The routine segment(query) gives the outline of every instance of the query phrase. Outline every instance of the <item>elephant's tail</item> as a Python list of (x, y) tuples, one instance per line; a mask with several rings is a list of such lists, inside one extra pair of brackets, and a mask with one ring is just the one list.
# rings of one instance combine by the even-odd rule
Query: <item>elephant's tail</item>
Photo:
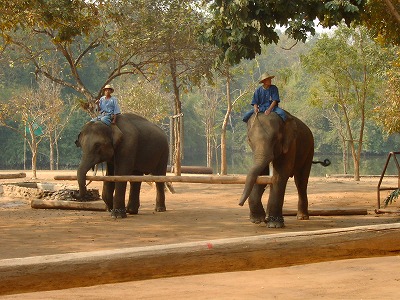
[(325, 161), (312, 161), (313, 164), (320, 164), (325, 167), (329, 166), (331, 163), (332, 162), (328, 159), (323, 160)]

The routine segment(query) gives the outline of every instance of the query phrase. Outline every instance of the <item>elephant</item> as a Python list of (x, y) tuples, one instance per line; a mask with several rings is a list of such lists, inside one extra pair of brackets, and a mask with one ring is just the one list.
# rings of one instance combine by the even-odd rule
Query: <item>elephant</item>
[[(280, 228), (284, 227), (284, 220), (282, 212), (286, 187), (289, 177), (294, 177), (295, 182), (298, 192), (298, 204), (297, 219), (304, 220), (309, 219), (308, 206), (307, 188), (309, 176), (311, 169), (314, 152), (314, 139), (311, 130), (300, 120), (286, 111), (287, 116), (287, 120), (283, 121), (281, 117), (274, 113), (267, 115), (263, 113), (254, 114), (247, 122), (247, 132), (248, 142), (252, 150), (254, 163), (248, 172), (239, 205), (243, 205), (248, 198), (249, 200), (250, 216), (250, 221), (257, 224), (265, 221), (268, 228)], [(270, 192), (266, 210), (264, 208), (261, 199), (267, 184), (255, 184), (258, 175), (269, 175), (269, 165), (272, 161), (274, 183), (270, 187)]]
[[(77, 198), (84, 199), (87, 192), (86, 185), (86, 173), (98, 163), (107, 162), (106, 175), (140, 175), (149, 174), (161, 176), (166, 176), (169, 151), (168, 138), (161, 128), (141, 116), (129, 113), (119, 114), (116, 123), (109, 126), (100, 121), (91, 121), (85, 124), (79, 134), (75, 144), (82, 149), (82, 157), (77, 172), (79, 191)], [(140, 206), (139, 198), (141, 182), (130, 182), (129, 202), (125, 208), (125, 197), (127, 182), (103, 182), (102, 198), (113, 218), (125, 218), (128, 214), (137, 214)], [(166, 211), (164, 183), (156, 182), (156, 200), (155, 211), (160, 212)]]

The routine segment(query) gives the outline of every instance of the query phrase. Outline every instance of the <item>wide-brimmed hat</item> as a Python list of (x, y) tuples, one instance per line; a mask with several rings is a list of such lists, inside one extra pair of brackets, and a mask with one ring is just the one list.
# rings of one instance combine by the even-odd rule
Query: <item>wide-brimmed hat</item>
[(111, 92), (114, 92), (114, 87), (113, 89), (112, 85), (107, 84), (109, 85), (104, 86), (103, 90), (107, 89), (111, 89)]
[(264, 73), (260, 76), (259, 83), (262, 83), (262, 81), (268, 78), (272, 78), (271, 79), (275, 77), (275, 76), (270, 74), (267, 72)]

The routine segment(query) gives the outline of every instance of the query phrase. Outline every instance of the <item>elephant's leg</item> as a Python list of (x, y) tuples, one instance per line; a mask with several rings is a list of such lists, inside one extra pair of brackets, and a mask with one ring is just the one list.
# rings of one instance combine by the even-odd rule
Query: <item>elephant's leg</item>
[(272, 184), (270, 188), (270, 193), (267, 208), (267, 217), (266, 219), (267, 227), (272, 228), (280, 228), (284, 227), (283, 208), (283, 204), (285, 191), (288, 178), (284, 176), (284, 178), (280, 177), (276, 183)]
[(111, 211), (113, 207), (113, 195), (115, 187), (115, 183), (113, 182), (106, 182), (106, 180), (103, 184), (102, 194), (102, 198), (105, 203), (107, 206), (108, 211)]
[(252, 190), (248, 200), (250, 212), (250, 221), (253, 223), (258, 224), (265, 221), (266, 214), (263, 206), (261, 201), (263, 193), (264, 193), (266, 185), (263, 185), (255, 184)]
[(127, 217), (126, 213), (125, 202), (125, 198), (126, 188), (127, 182), (116, 182), (115, 185), (115, 193), (113, 201), (113, 208), (111, 212), (111, 216), (114, 218), (125, 218)]
[(130, 214), (138, 214), (138, 212), (140, 205), (140, 196), (141, 182), (130, 182), (130, 187), (129, 200), (127, 206), (127, 212)]
[[(110, 182), (104, 181), (103, 183), (102, 198), (105, 203), (107, 206), (108, 211), (111, 211), (113, 208), (113, 198), (115, 187), (115, 182)], [(114, 164), (111, 162), (107, 162), (106, 175), (114, 175)]]
[(157, 192), (156, 199), (156, 204), (155, 211), (159, 212), (163, 212), (166, 211), (165, 198), (165, 186), (163, 182), (156, 182), (156, 188)]
[(302, 174), (296, 175), (294, 176), (295, 182), (298, 192), (298, 204), (297, 219), (302, 220), (307, 220), (309, 219), (308, 206), (308, 202), (307, 189), (309, 173), (304, 175), (304, 173)]

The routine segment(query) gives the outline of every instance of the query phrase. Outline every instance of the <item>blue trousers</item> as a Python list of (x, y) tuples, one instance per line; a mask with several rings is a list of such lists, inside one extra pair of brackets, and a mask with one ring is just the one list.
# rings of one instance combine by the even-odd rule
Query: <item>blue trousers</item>
[(108, 126), (110, 126), (112, 121), (112, 115), (110, 114), (102, 114), (90, 120), (93, 122), (97, 121), (101, 121), (102, 122)]
[[(286, 121), (287, 117), (285, 111), (280, 108), (276, 106), (271, 111), (276, 113), (283, 119), (281, 120)], [(251, 110), (245, 113), (242, 120), (244, 121), (242, 122), (247, 122), (250, 118), (254, 112), (254, 109)], [(263, 111), (258, 111), (264, 113), (265, 111), (265, 110)]]

